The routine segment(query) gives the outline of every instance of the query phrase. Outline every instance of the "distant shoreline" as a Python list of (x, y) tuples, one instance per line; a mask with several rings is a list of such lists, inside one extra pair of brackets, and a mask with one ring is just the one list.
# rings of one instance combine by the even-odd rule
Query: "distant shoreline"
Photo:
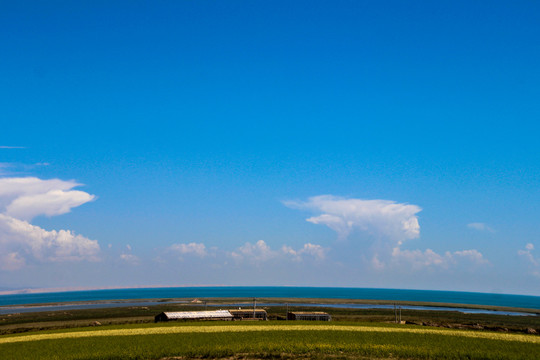
[(0, 291), (0, 296), (5, 295), (13, 295), (36, 294), (56, 293), (63, 292), (91, 291), (108, 290), (118, 290), (141, 289), (149, 289), (172, 288), (186, 288), (209, 287), (235, 287), (231, 285), (144, 285), (142, 286), (121, 286), (99, 287), (67, 287), (45, 288), (28, 288), (22, 289), (4, 290)]
[(186, 288), (275, 288), (303, 288), (307, 289), (314, 288), (339, 289), (362, 289), (385, 290), (420, 291), (433, 292), (443, 292), (466, 293), (477, 294), (494, 295), (525, 296), (540, 297), (540, 294), (536, 295), (530, 294), (515, 293), (495, 292), (469, 291), (465, 290), (451, 290), (429, 289), (404, 289), (363, 287), (343, 286), (334, 287), (330, 286), (308, 286), (290, 285), (252, 286), (217, 284), (201, 284), (199, 285), (151, 285), (129, 286), (113, 286), (91, 287), (65, 287), (43, 288), (26, 288), (20, 289), (0, 290), (0, 296), (7, 295), (42, 294), (52, 293), (73, 292), (90, 291), (113, 290), (124, 290), (163, 289)]
[[(473, 312), (495, 313), (513, 315), (521, 315), (540, 316), (540, 309), (486, 305), (409, 301), (354, 299), (303, 298), (256, 298), (259, 306), (299, 306), (330, 307), (353, 308), (364, 305), (366, 309), (372, 309), (391, 306), (403, 307), (409, 309), (428, 311), (434, 310), (443, 311), (455, 311), (466, 312), (466, 310), (473, 310)], [(216, 307), (220, 305), (229, 306), (235, 306), (242, 305), (247, 307), (253, 305), (253, 298), (200, 298), (198, 302), (193, 302), (194, 298), (176, 298), (162, 299), (158, 298), (142, 299), (123, 299), (61, 302), (7, 305), (0, 306), (0, 313), (33, 312), (88, 309), (95, 308), (150, 306), (162, 304), (178, 304), (198, 306), (206, 305), (212, 307)]]
[(277, 303), (298, 303), (327, 304), (334, 307), (340, 304), (377, 305), (421, 306), (430, 309), (436, 307), (471, 309), (481, 309), (495, 311), (507, 311), (540, 314), (540, 297), (523, 295), (509, 295), (446, 291), (391, 289), (306, 287), (267, 287), (203, 286), (165, 287), (157, 286), (150, 288), (122, 288), (60, 292), (27, 292), (0, 296), (0, 309), (10, 306), (28, 310), (32, 307), (50, 308), (54, 306), (59, 307), (105, 307), (109, 305), (113, 307), (131, 303), (138, 304), (145, 302), (154, 303), (164, 303), (173, 301), (183, 303), (196, 299), (222, 303), (251, 302), (255, 297), (258, 302)]

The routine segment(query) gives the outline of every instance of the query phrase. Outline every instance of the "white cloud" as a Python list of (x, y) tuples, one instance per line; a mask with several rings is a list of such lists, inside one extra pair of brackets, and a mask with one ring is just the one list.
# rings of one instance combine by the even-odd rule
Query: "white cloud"
[(92, 200), (94, 196), (82, 191), (71, 191), (53, 190), (46, 193), (33, 195), (22, 196), (16, 199), (6, 207), (6, 214), (22, 219), (30, 220), (39, 215), (45, 215), (50, 217), (67, 213), (72, 209)]
[(395, 247), (392, 252), (392, 261), (394, 264), (409, 265), (412, 269), (419, 270), (430, 267), (448, 268), (461, 260), (464, 260), (468, 263), (474, 265), (480, 265), (487, 264), (488, 262), (479, 251), (474, 249), (451, 252), (447, 251), (442, 255), (430, 249), (426, 249), (425, 251), (417, 250), (402, 250), (398, 247)]
[(182, 255), (193, 255), (201, 258), (207, 256), (208, 254), (206, 247), (203, 243), (199, 243), (191, 242), (192, 243), (184, 244), (186, 243), (173, 244), (169, 249)]
[(540, 277), (540, 258), (535, 258), (532, 252), (534, 249), (534, 245), (531, 243), (527, 243), (525, 247), (525, 250), (520, 250), (518, 251), (518, 255), (519, 255), (526, 259), (527, 262), (531, 269), (531, 273), (536, 277)]
[(305, 254), (309, 255), (315, 258), (316, 259), (323, 260), (325, 257), (328, 250), (319, 245), (308, 243), (306, 243), (298, 252), (300, 255)]
[(476, 230), (481, 231), (495, 232), (493, 228), (489, 227), (487, 224), (478, 222), (474, 222), (476, 223), (471, 223), (467, 224), (467, 226), (468, 228)]
[(434, 266), (438, 266), (447, 267), (450, 255), (448, 252), (443, 256), (440, 255), (430, 249), (426, 249), (425, 251), (418, 250), (402, 250), (398, 247), (395, 247), (392, 252), (392, 261), (399, 263), (407, 262), (413, 269), (420, 269), (425, 267)]
[(37, 226), (31, 224), (26, 221), (17, 219), (4, 214), (0, 214), (0, 248), (2, 253), (15, 254), (11, 256), (12, 263), (16, 259), (18, 264), (22, 264), (22, 255), (28, 255), (39, 261), (72, 261), (87, 260), (96, 261), (100, 249), (97, 241), (89, 239), (81, 235), (75, 234), (71, 230), (48, 231)]
[(461, 258), (466, 259), (471, 262), (477, 264), (486, 264), (490, 262), (482, 256), (484, 255), (475, 249), (471, 249), (469, 250), (456, 251), (452, 254), (454, 259)]
[(15, 252), (9, 252), (11, 253), (4, 254), (0, 254), (0, 270), (6, 270), (10, 271), (17, 270), (25, 266), (27, 264), (26, 263), (25, 259), (20, 256), (19, 253)]
[(294, 260), (298, 261), (302, 261), (303, 257), (308, 256), (313, 258), (317, 260), (324, 260), (328, 251), (329, 250), (319, 245), (307, 243), (301, 248), (295, 251), (292, 247), (285, 245), (282, 246), (281, 252), (286, 255), (291, 256)]
[(357, 230), (379, 237), (383, 237), (398, 243), (408, 239), (418, 238), (420, 232), (420, 228), (416, 214), (422, 210), (419, 206), (399, 203), (388, 200), (375, 200), (349, 199), (328, 195), (310, 197), (306, 202), (287, 201), (283, 204), (291, 208), (307, 210), (322, 213), (306, 220), (312, 223), (325, 225), (335, 231), (341, 239), (347, 238), (352, 231)]
[(68, 190), (81, 185), (73, 181), (67, 181), (56, 179), (43, 180), (35, 177), (15, 177), (11, 178), (0, 178), (0, 197), (4, 198), (9, 197), (15, 198), (24, 195), (45, 193), (52, 190)]
[(274, 249), (263, 240), (259, 240), (254, 243), (247, 242), (232, 251), (215, 247), (208, 248), (202, 243), (179, 243), (171, 245), (166, 249), (168, 254), (177, 255), (180, 260), (184, 260), (184, 258), (203, 258), (210, 257), (219, 263), (226, 263), (232, 259), (238, 264), (243, 263), (247, 263), (259, 265), (268, 262), (299, 262), (310, 259), (317, 261), (324, 260), (329, 249), (316, 244), (307, 243), (298, 248), (294, 248), (290, 246), (284, 245), (280, 248)]
[(119, 256), (121, 260), (127, 263), (134, 265), (138, 265), (139, 263), (139, 257), (136, 256), (131, 253), (132, 249), (132, 247), (130, 244), (126, 244), (125, 248), (126, 248), (125, 252), (124, 252)]
[(236, 250), (230, 254), (233, 258), (239, 260), (245, 258), (255, 261), (265, 261), (276, 257), (278, 253), (275, 251), (271, 250), (264, 240), (260, 240), (253, 244), (247, 242)]
[(73, 208), (93, 200), (96, 197), (85, 192), (71, 189), (81, 185), (73, 181), (65, 181), (57, 179), (43, 180), (32, 177), (24, 178), (4, 178), (0, 179), (0, 206), (5, 206), (4, 213), (19, 219), (30, 220), (39, 215), (54, 216), (68, 213)]
[(527, 243), (525, 247), (525, 250), (520, 250), (518, 251), (518, 255), (525, 257), (531, 265), (538, 266), (540, 265), (540, 261), (539, 261), (533, 257), (532, 251), (534, 250), (534, 245), (531, 243)]
[(374, 255), (371, 261), (371, 265), (373, 269), (378, 270), (383, 270), (386, 266), (386, 264), (382, 261), (379, 258), (378, 254), (374, 254)]
[[(371, 254), (361, 254), (367, 258), (372, 257), (368, 265), (377, 270), (382, 270), (388, 268), (401, 268), (423, 269), (431, 267), (444, 268), (464, 262), (476, 265), (489, 263), (478, 250), (464, 250), (439, 254), (430, 249), (401, 250), (404, 240), (418, 238), (420, 234), (420, 228), (417, 215), (422, 209), (418, 205), (405, 204), (387, 200), (375, 200), (349, 199), (328, 195), (311, 197), (306, 202), (290, 201), (283, 203), (290, 208), (322, 213), (307, 219), (310, 223), (326, 225), (337, 233), (342, 240), (357, 231), (369, 234), (374, 238), (367, 240), (372, 242)], [(484, 224), (473, 223), (472, 228), (491, 229)]]
[(247, 260), (251, 262), (261, 263), (270, 260), (284, 260), (303, 261), (304, 259), (311, 258), (317, 260), (324, 260), (328, 251), (328, 249), (316, 244), (306, 243), (300, 249), (295, 249), (290, 246), (284, 245), (281, 247), (280, 251), (272, 250), (268, 244), (264, 240), (259, 240), (254, 244), (247, 242), (236, 250), (232, 252), (228, 253), (228, 255), (237, 261)]
[(123, 254), (120, 255), (120, 259), (126, 262), (131, 264), (136, 265), (139, 263), (139, 259), (136, 255), (123, 253)]
[(33, 177), (15, 177), (11, 178), (0, 178), (0, 251), (2, 263), (1, 268), (5, 270), (17, 270), (29, 262), (48, 262), (89, 260), (96, 261), (100, 250), (98, 242), (77, 234), (69, 230), (46, 230), (28, 222), (33, 218), (40, 215), (53, 216), (60, 215), (68, 212), (73, 208), (81, 205), (94, 199), (94, 196), (82, 191), (70, 190), (81, 185), (73, 181), (65, 181), (57, 179), (44, 180)]

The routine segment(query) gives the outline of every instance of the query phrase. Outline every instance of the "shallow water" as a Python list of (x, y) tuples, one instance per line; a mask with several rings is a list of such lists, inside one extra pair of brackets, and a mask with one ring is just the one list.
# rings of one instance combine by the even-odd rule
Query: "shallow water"
[(421, 290), (352, 288), (302, 287), (189, 287), (167, 288), (127, 289), (81, 291), (7, 295), (0, 295), (0, 306), (13, 305), (59, 303), (64, 302), (115, 300), (121, 300), (154, 299), (203, 298), (301, 298), (353, 299), (426, 302), (437, 303), (468, 304), (540, 309), (540, 297), (536, 296), (464, 292)]
[[(143, 301), (141, 302), (111, 302), (87, 304), (75, 304), (35, 306), (8, 306), (0, 307), (0, 315), (8, 314), (37, 312), (50, 311), (64, 311), (84, 309), (114, 308), (117, 307), (139, 307), (163, 304), (163, 302), (153, 301)], [(401, 305), (397, 309), (408, 310), (449, 311), (455, 311), (463, 313), (478, 314), (489, 314), (519, 316), (538, 316), (535, 314), (522, 312), (502, 311), (482, 309), (475, 309), (455, 307), (423, 306)], [(393, 305), (371, 304), (349, 304), (345, 303), (341, 304), (305, 303), (288, 303), (289, 311), (293, 311), (295, 307), (313, 307), (336, 308), (361, 309), (383, 309), (394, 310)], [(245, 303), (221, 303), (219, 304), (208, 304), (208, 307), (217, 308), (236, 308), (240, 307), (249, 308), (249, 305)], [(286, 306), (282, 303), (258, 303), (258, 307), (273, 306)], [(166, 304), (177, 304), (178, 302), (171, 301)], [(201, 304), (196, 305), (201, 306)]]

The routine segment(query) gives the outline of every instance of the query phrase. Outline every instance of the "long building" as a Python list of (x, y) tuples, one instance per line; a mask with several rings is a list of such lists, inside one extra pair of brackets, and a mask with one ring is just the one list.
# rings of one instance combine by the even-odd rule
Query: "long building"
[(173, 312), (163, 312), (155, 316), (155, 322), (171, 321), (178, 320), (226, 320), (230, 321), (233, 320), (233, 315), (227, 310), (216, 310), (214, 311), (195, 311)]
[(263, 309), (237, 309), (235, 310), (228, 310), (231, 314), (235, 320), (267, 320), (267, 312)]
[(186, 320), (225, 320), (229, 321), (234, 320), (267, 320), (267, 312), (262, 309), (239, 309), (235, 310), (226, 310), (204, 311), (194, 311), (172, 312), (163, 312), (155, 316), (155, 322), (175, 321)]
[(325, 312), (288, 312), (287, 316), (287, 320), (292, 320), (323, 321), (331, 321), (331, 315)]

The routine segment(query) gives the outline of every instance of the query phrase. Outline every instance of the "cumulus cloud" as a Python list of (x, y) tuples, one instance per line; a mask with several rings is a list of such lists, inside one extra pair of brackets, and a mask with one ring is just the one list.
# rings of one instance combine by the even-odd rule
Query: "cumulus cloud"
[(265, 261), (276, 257), (278, 252), (271, 250), (264, 240), (260, 240), (253, 244), (247, 242), (236, 250), (230, 253), (230, 254), (234, 259), (238, 260), (246, 258), (256, 261)]
[(0, 246), (1, 252), (9, 254), (6, 264), (11, 264), (4, 269), (11, 270), (20, 267), (25, 264), (24, 257), (29, 256), (39, 261), (74, 261), (87, 260), (96, 261), (99, 250), (98, 242), (74, 233), (70, 230), (48, 231), (37, 226), (31, 224), (26, 221), (13, 218), (4, 214), (0, 214)]
[(127, 263), (134, 265), (138, 265), (139, 263), (139, 258), (135, 255), (131, 254), (132, 248), (130, 244), (126, 244), (125, 248), (127, 249), (119, 256), (121, 260)]
[(15, 252), (9, 252), (11, 253), (4, 254), (0, 254), (0, 270), (5, 270), (12, 271), (17, 270), (25, 266), (26, 264), (25, 259), (20, 256), (19, 253)]
[(181, 255), (192, 255), (198, 257), (204, 257), (208, 255), (206, 247), (203, 243), (198, 243), (193, 242), (186, 244), (184, 243), (174, 244), (169, 248), (170, 250), (177, 253)]
[(308, 243), (304, 244), (302, 248), (296, 249), (292, 248), (291, 246), (283, 245), (280, 250), (274, 250), (263, 240), (259, 240), (254, 244), (247, 242), (234, 251), (228, 253), (228, 255), (237, 261), (247, 260), (253, 262), (261, 263), (270, 260), (284, 260), (303, 261), (304, 259), (311, 258), (317, 260), (324, 260), (328, 250), (319, 245)]
[(1, 262), (0, 267), (4, 270), (16, 270), (26, 265), (28, 261), (49, 262), (65, 261), (98, 260), (99, 246), (97, 241), (89, 239), (70, 230), (53, 230), (49, 231), (34, 225), (28, 221), (39, 215), (54, 216), (69, 212), (73, 208), (81, 205), (94, 199), (94, 196), (82, 191), (71, 190), (80, 184), (73, 181), (65, 181), (57, 179), (44, 180), (33, 177), (15, 177), (13, 178), (0, 178), (0, 244)]
[(420, 231), (417, 214), (421, 210), (420, 206), (400, 203), (388, 200), (375, 200), (349, 199), (328, 195), (311, 197), (306, 202), (287, 201), (283, 204), (291, 208), (313, 211), (321, 214), (306, 219), (308, 222), (325, 225), (335, 231), (341, 239), (347, 238), (352, 231), (357, 230), (376, 236), (383, 237), (398, 242), (419, 237)]
[(430, 249), (423, 250), (402, 250), (398, 247), (395, 247), (392, 252), (392, 258), (391, 262), (394, 264), (406, 264), (410, 266), (414, 269), (418, 270), (430, 267), (448, 268), (450, 266), (455, 264), (461, 260), (464, 260), (471, 264), (478, 265), (487, 264), (488, 262), (479, 251), (474, 249), (451, 252), (447, 251), (442, 255)]
[[(458, 263), (465, 262), (476, 265), (487, 264), (488, 262), (479, 251), (474, 249), (451, 252), (440, 254), (430, 249), (403, 250), (402, 246), (405, 240), (418, 238), (420, 234), (420, 228), (417, 215), (422, 209), (416, 205), (406, 204), (388, 200), (370, 200), (345, 198), (328, 195), (310, 197), (307, 201), (287, 201), (283, 204), (294, 209), (306, 210), (319, 214), (305, 219), (310, 223), (326, 225), (337, 233), (340, 239), (348, 238), (354, 232), (360, 232), (369, 234), (372, 247), (362, 254), (362, 258), (372, 258), (369, 264), (373, 269), (380, 270), (390, 267), (395, 269), (396, 267), (417, 269), (434, 268), (447, 268)], [(489, 227), (482, 223), (472, 223), (469, 227), (491, 231)]]
[(306, 254), (320, 260), (324, 259), (328, 250), (319, 245), (308, 243), (307, 243), (298, 251), (299, 255)]
[[(412, 267), (416, 269), (425, 267), (430, 266), (447, 266), (447, 259), (430, 249), (426, 249), (425, 251), (419, 250), (402, 250), (398, 247), (395, 247), (392, 252), (392, 260), (395, 262), (405, 262), (409, 263)], [(448, 255), (450, 253), (445, 253)]]
[(124, 253), (120, 255), (120, 259), (125, 262), (135, 265), (138, 265), (139, 263), (139, 258), (135, 255), (128, 253)]
[(298, 261), (302, 261), (303, 257), (306, 255), (311, 257), (317, 260), (324, 260), (328, 251), (329, 250), (319, 245), (307, 243), (301, 248), (296, 250), (289, 246), (284, 245), (281, 250), (283, 254), (291, 256), (294, 260)]
[(491, 227), (484, 223), (478, 222), (473, 222), (475, 223), (471, 223), (467, 224), (467, 227), (478, 231), (483, 231), (494, 232), (494, 228), (493, 230)]
[(471, 262), (477, 264), (486, 264), (490, 262), (488, 260), (484, 258), (483, 254), (478, 251), (475, 249), (471, 249), (469, 250), (455, 251), (453, 254), (453, 258), (456, 259), (460, 258), (465, 259), (466, 259)]
[(534, 257), (532, 253), (534, 249), (534, 245), (531, 243), (527, 243), (524, 250), (520, 250), (518, 251), (518, 255), (522, 256), (528, 260), (528, 262), (536, 266), (540, 265), (540, 262), (536, 259)]
[(540, 277), (540, 260), (539, 258), (535, 258), (532, 252), (534, 251), (534, 245), (531, 243), (527, 243), (524, 250), (520, 250), (518, 251), (518, 255), (522, 256), (527, 262), (531, 269), (531, 273), (535, 276)]

